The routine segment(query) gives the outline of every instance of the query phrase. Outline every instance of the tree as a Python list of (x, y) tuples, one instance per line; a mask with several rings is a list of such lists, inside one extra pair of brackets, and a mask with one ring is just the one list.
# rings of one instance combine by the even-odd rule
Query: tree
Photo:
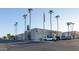
[(57, 35), (58, 37), (59, 25), (58, 19), (60, 16), (58, 15), (56, 16), (55, 16), (57, 19)]
[(5, 39), (15, 39), (15, 35), (8, 34), (5, 36), (2, 37)]
[(52, 30), (52, 13), (54, 13), (53, 10), (49, 10), (50, 16), (50, 30)]
[(11, 39), (11, 34), (7, 34), (7, 38), (10, 39)]
[(71, 22), (67, 22), (68, 30), (68, 38), (69, 36), (69, 27), (71, 24)]
[(12, 34), (10, 38), (12, 39), (15, 39), (15, 36), (13, 35)]
[(6, 39), (8, 37), (4, 36), (3, 35), (3, 39)]
[(29, 24), (31, 30), (31, 14), (32, 8), (30, 8), (28, 9), (29, 15)]
[(15, 35), (17, 35), (17, 30), (18, 22), (17, 22), (14, 24), (15, 28)]
[(26, 18), (27, 14), (25, 14), (23, 15), (25, 22), (24, 24), (25, 30), (24, 29), (25, 37), (24, 35), (25, 39), (26, 41)]

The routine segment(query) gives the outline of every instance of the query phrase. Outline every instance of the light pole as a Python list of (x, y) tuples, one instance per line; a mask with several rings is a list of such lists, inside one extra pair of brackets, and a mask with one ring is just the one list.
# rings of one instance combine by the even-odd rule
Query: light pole
[(15, 39), (17, 39), (17, 27), (18, 23), (17, 21), (14, 25), (15, 29)]
[(31, 13), (32, 9), (30, 8), (28, 9), (29, 15), (29, 26), (31, 30)]
[(57, 37), (58, 35), (59, 27), (59, 23), (58, 19), (60, 16), (58, 15), (56, 16), (55, 16), (57, 19)]
[(53, 10), (49, 10), (50, 16), (50, 30), (52, 30), (52, 13), (54, 13)]
[(25, 28), (24, 33), (25, 33), (24, 38), (26, 41), (26, 18), (27, 14), (24, 14), (23, 16), (25, 21), (24, 22), (24, 30)]

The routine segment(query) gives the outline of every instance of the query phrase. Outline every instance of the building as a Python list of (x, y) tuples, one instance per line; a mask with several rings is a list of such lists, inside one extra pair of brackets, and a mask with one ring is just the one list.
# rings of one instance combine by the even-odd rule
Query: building
[(79, 32), (78, 31), (74, 31), (74, 37), (75, 39), (79, 39)]
[[(79, 32), (77, 31), (75, 31), (71, 32), (73, 31), (69, 32), (69, 37), (71, 37), (71, 39), (79, 39)], [(68, 32), (64, 32), (63, 31), (62, 36), (68, 37)]]
[[(46, 29), (35, 28), (30, 30), (29, 30), (25, 32), (26, 34), (26, 40), (37, 41), (43, 41), (43, 37), (44, 38), (48, 35), (56, 36), (57, 32), (55, 31), (48, 30)], [(25, 40), (24, 37), (25, 37), (24, 33), (17, 35), (19, 40)], [(60, 37), (62, 34), (62, 32), (58, 32), (59, 35)]]
[[(48, 35), (56, 36), (57, 32), (55, 31), (48, 30), (44, 29), (35, 28), (31, 30), (31, 39), (34, 41), (40, 41), (44, 39), (42, 38), (44, 38)], [(60, 37), (62, 33), (60, 32), (58, 32), (58, 33)]]
[(24, 33), (20, 33), (22, 34), (18, 34), (16, 37), (19, 39), (17, 40), (24, 40)]

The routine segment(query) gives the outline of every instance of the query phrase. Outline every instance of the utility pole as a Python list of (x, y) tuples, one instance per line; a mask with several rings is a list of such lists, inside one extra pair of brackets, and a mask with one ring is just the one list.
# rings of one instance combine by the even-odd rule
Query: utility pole
[(26, 18), (27, 14), (24, 14), (23, 16), (25, 21), (24, 22), (24, 30), (25, 28), (24, 33), (25, 33), (24, 38), (26, 41)]
[(49, 10), (50, 16), (50, 30), (52, 30), (52, 13), (54, 13), (53, 10)]

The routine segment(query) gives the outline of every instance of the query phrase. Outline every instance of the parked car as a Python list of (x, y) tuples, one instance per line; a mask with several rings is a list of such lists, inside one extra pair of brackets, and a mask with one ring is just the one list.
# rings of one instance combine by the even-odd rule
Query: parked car
[(61, 36), (60, 39), (63, 40), (67, 40), (65, 36)]
[(67, 36), (67, 40), (71, 40), (72, 39), (71, 36)]
[(61, 36), (60, 39), (63, 40), (71, 40), (71, 37), (69, 36)]
[(60, 40), (60, 36), (56, 36), (56, 39), (59, 40)]
[(48, 35), (43, 39), (46, 41), (56, 41), (57, 40), (55, 36), (49, 35)]

